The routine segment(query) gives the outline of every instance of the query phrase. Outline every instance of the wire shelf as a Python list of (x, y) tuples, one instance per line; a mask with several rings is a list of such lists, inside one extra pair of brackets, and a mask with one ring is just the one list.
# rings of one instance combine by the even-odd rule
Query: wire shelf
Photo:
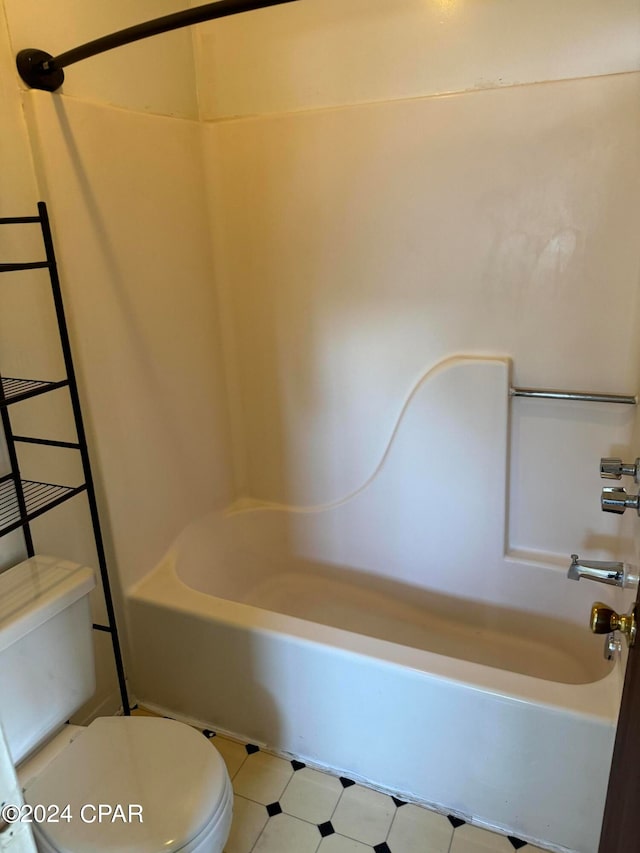
[(0, 480), (0, 536), (5, 535), (21, 527), (25, 521), (33, 520), (50, 509), (61, 504), (85, 489), (85, 484), (75, 487), (25, 480), (21, 480), (26, 509), (26, 516), (21, 514), (15, 483), (12, 478)]
[(68, 380), (55, 381), (48, 381), (2, 377), (2, 395), (0, 395), (0, 406), (7, 405), (31, 398), (55, 389), (69, 385)]

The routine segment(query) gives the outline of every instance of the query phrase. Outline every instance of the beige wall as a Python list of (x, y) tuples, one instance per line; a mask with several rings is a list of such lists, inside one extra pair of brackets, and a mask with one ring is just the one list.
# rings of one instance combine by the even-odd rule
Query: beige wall
[[(20, 99), (11, 65), (13, 57), (4, 15), (0, 19), (0, 123), (3, 129), (0, 135), (0, 162), (2, 166), (0, 200), (0, 216), (12, 215), (16, 211), (27, 211), (32, 209), (37, 197), (26, 128), (20, 105)], [(0, 542), (0, 567), (15, 562), (22, 552), (22, 538), (17, 535), (11, 535)], [(12, 257), (19, 257), (20, 252), (26, 253), (29, 248), (33, 249), (35, 245), (24, 246), (24, 240), (11, 229), (4, 229), (4, 233), (0, 234), (0, 247)], [(3, 310), (0, 314), (0, 356), (5, 356), (7, 348), (6, 331), (8, 327), (6, 319), (7, 313)], [(4, 448), (0, 441), (0, 470), (3, 474), (9, 468)], [(2, 302), (3, 309), (7, 302)]]

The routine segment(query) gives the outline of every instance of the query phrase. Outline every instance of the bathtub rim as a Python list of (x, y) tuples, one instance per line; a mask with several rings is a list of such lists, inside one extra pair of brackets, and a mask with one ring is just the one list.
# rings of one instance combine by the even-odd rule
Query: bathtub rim
[(556, 682), (406, 646), (361, 634), (219, 597), (193, 588), (181, 580), (176, 567), (178, 548), (171, 548), (157, 566), (130, 588), (125, 596), (127, 600), (188, 614), (202, 621), (214, 621), (243, 630), (255, 636), (270, 634), (285, 635), (292, 643), (328, 646), (340, 654), (355, 658), (365, 657), (383, 666), (400, 666), (418, 673), (422, 677), (446, 681), (527, 705), (542, 705), (561, 712), (569, 712), (580, 718), (616, 725), (625, 674), (626, 655), (619, 656), (609, 672), (600, 680), (579, 684)]

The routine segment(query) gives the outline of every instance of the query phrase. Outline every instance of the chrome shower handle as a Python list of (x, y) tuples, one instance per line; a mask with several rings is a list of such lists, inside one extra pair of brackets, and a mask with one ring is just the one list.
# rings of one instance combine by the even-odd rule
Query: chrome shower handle
[(620, 480), (622, 476), (632, 476), (637, 483), (640, 470), (640, 459), (637, 458), (634, 463), (625, 463), (619, 458), (602, 458), (600, 461), (600, 474), (603, 479), (613, 479)]
[(601, 507), (603, 511), (612, 513), (623, 514), (628, 508), (635, 509), (638, 515), (640, 515), (640, 495), (628, 495), (625, 489), (620, 487), (607, 487), (602, 490), (601, 501)]

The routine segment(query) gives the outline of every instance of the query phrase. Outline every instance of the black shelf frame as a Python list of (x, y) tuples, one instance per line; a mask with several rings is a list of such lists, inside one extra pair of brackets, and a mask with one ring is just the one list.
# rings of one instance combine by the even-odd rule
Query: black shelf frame
[[(40, 224), (46, 260), (22, 263), (0, 263), (0, 273), (16, 273), (21, 271), (47, 269), (49, 277), (65, 368), (66, 378), (58, 381), (4, 377), (0, 375), (0, 414), (11, 471), (0, 478), (0, 538), (21, 528), (27, 554), (31, 558), (35, 553), (30, 523), (43, 514), (82, 493), (87, 495), (107, 615), (107, 625), (94, 624), (93, 629), (111, 634), (115, 665), (124, 715), (130, 715), (129, 699), (96, 496), (62, 295), (47, 207), (44, 202), (38, 202), (38, 216), (0, 217), (0, 225)], [(16, 435), (13, 431), (9, 410), (10, 406), (61, 388), (68, 388), (74, 419), (77, 441), (71, 442), (33, 436)], [(80, 453), (82, 463), (84, 482), (77, 487), (22, 479), (16, 445), (21, 443), (71, 449)]]

